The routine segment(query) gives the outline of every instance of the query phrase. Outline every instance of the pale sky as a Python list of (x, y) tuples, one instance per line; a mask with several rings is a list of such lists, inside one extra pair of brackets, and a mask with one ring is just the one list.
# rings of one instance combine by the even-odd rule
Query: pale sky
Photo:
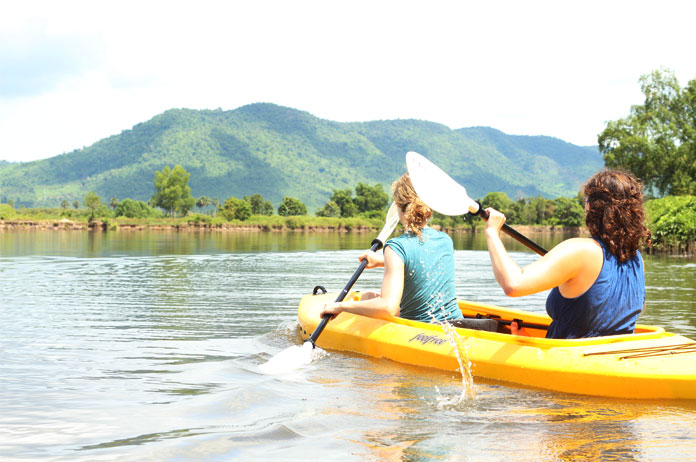
[(631, 105), (643, 103), (638, 78), (660, 68), (674, 71), (682, 87), (696, 77), (695, 33), (696, 1), (652, 1), (407, 1), (256, 0), (238, 1), (0, 1), (0, 160), (26, 161), (50, 157), (82, 147), (118, 133), (171, 108), (232, 109), (255, 102), (268, 102), (300, 109), (321, 118), (342, 122), (416, 118), (441, 123), (453, 129), (472, 126), (490, 126), (511, 134), (553, 136), (578, 145), (594, 145), (606, 122), (628, 115)]

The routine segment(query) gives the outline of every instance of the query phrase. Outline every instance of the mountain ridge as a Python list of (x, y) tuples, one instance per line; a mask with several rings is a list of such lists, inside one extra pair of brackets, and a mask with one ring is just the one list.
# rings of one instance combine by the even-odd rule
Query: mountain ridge
[(381, 183), (388, 189), (389, 184), (406, 170), (404, 156), (409, 149), (423, 154), (465, 186), (472, 197), (482, 197), (488, 192), (503, 191), (513, 198), (541, 195), (547, 197), (575, 195), (584, 180), (604, 165), (597, 147), (580, 147), (552, 137), (509, 135), (490, 127), (467, 127), (453, 130), (441, 124), (415, 119), (400, 119), (363, 122), (337, 122), (318, 118), (307, 112), (270, 103), (254, 103), (230, 111), (214, 110), (170, 109), (117, 134), (98, 141), (90, 146), (46, 159), (23, 163), (0, 163), (0, 199), (9, 199), (28, 206), (55, 206), (62, 200), (81, 200), (91, 189), (106, 200), (111, 197), (148, 200), (154, 191), (152, 176), (166, 165), (182, 165), (191, 175), (189, 184), (196, 198), (204, 195), (223, 199), (259, 193), (277, 206), (283, 196), (297, 197), (315, 211), (326, 202), (334, 189), (354, 188), (360, 181), (370, 184)]

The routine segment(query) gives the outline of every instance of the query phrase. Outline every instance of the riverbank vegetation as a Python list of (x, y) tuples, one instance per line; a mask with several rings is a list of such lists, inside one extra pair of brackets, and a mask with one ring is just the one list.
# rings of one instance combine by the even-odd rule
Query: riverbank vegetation
[(696, 196), (668, 196), (663, 198), (650, 200), (646, 204), (647, 223), (652, 235), (652, 241), (655, 248), (664, 253), (693, 255), (696, 251)]
[(656, 197), (646, 203), (647, 220), (652, 236), (653, 245), (662, 252), (680, 254), (694, 254), (694, 245), (696, 241), (696, 112), (696, 79), (692, 79), (684, 88), (680, 86), (673, 72), (666, 70), (658, 70), (641, 77), (640, 81), (644, 99), (643, 103), (632, 107), (627, 117), (608, 122), (606, 128), (599, 136), (599, 146), (607, 167), (624, 169), (631, 172), (642, 180), (648, 194)]
[[(84, 201), (85, 207), (40, 208), (15, 208), (9, 204), (0, 204), (0, 228), (102, 229), (106, 230), (133, 229), (220, 230), (224, 231), (243, 230), (276, 231), (292, 230), (307, 231), (355, 231), (376, 232), (384, 226), (385, 209), (357, 213), (347, 216), (292, 215), (284, 216), (272, 213), (259, 214), (259, 203), (263, 204), (263, 199), (256, 195), (253, 213), (246, 212), (238, 218), (222, 205), (217, 208), (199, 207), (198, 212), (190, 212), (183, 216), (172, 216), (141, 201), (126, 199), (122, 201), (110, 201), (110, 207), (91, 196)], [(646, 222), (652, 234), (652, 247), (650, 251), (674, 254), (694, 254), (696, 247), (696, 196), (670, 196), (646, 201)], [(581, 197), (548, 199), (540, 197), (511, 200), (503, 193), (491, 193), (481, 200), (483, 207), (491, 206), (501, 210), (508, 216), (510, 225), (521, 227), (531, 227), (549, 230), (576, 228), (584, 226)], [(482, 219), (468, 215), (450, 217), (436, 213), (431, 224), (449, 232), (477, 232), (483, 225)], [(252, 195), (235, 201), (247, 204), (250, 210)]]
[[(273, 231), (295, 230), (302, 231), (354, 231), (377, 232), (384, 226), (385, 210), (360, 213), (347, 217), (329, 216), (261, 214), (253, 213), (240, 219), (225, 213), (222, 209), (200, 208), (198, 212), (191, 212), (184, 216), (169, 216), (162, 211), (143, 202), (125, 199), (112, 208), (101, 203), (93, 209), (85, 207), (73, 208), (15, 208), (9, 204), (0, 204), (0, 228), (18, 228), (87, 229), (94, 228), (107, 230), (134, 229), (219, 230), (223, 231), (246, 230)], [(693, 255), (696, 250), (696, 196), (670, 196), (646, 201), (646, 222), (652, 234), (652, 252)], [(553, 200), (539, 197), (512, 200), (502, 193), (492, 193), (481, 201), (482, 205), (499, 208), (509, 217), (511, 226), (540, 228), (548, 230), (575, 228), (583, 226), (583, 216), (579, 198), (557, 198)], [(436, 213), (432, 221), (433, 225), (451, 233), (480, 231), (483, 223), (480, 218), (467, 215), (452, 217)]]

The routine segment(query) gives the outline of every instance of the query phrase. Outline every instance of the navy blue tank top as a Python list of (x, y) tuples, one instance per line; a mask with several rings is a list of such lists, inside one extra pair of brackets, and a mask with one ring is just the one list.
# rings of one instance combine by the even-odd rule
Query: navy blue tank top
[(557, 287), (551, 290), (546, 302), (546, 311), (553, 320), (547, 332), (546, 338), (582, 338), (633, 333), (637, 319), (642, 311), (645, 301), (645, 285), (642, 255), (639, 251), (625, 263), (619, 264), (615, 256), (608, 251), (601, 240), (595, 239), (601, 246), (604, 258), (602, 269), (593, 285), (583, 294), (575, 298), (564, 298)]

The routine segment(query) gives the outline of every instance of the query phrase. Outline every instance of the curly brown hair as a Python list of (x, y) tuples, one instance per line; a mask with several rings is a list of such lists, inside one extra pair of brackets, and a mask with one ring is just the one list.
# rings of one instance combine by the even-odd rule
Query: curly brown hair
[(643, 206), (643, 198), (642, 185), (638, 179), (631, 174), (624, 171), (604, 169), (593, 176), (584, 184), (583, 191), (586, 201), (589, 205), (585, 220), (591, 235), (601, 240), (621, 264), (635, 255), (642, 242), (650, 243), (650, 233), (644, 223), (645, 214)]
[(433, 211), (417, 195), (411, 181), (408, 172), (392, 183), (393, 199), (395, 203), (401, 210), (407, 222), (409, 231), (415, 234), (422, 239), (422, 229), (432, 217)]

